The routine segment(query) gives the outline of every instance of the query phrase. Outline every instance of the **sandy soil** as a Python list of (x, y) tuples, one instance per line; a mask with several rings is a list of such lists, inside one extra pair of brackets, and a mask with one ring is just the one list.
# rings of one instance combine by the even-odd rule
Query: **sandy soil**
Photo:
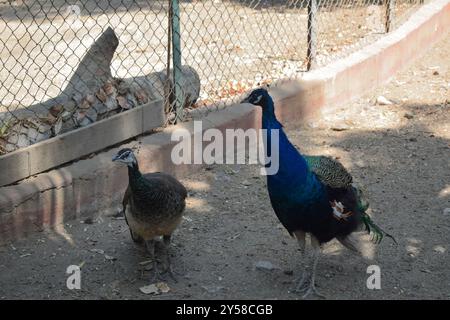
[[(320, 120), (300, 126), (287, 126), (287, 132), (292, 141), (305, 153), (328, 154), (339, 158), (359, 183), (365, 186), (371, 205), (374, 219), (397, 238), (398, 247), (386, 238), (379, 247), (377, 263), (381, 269), (381, 290), (367, 290), (366, 285), (368, 262), (350, 253), (334, 241), (325, 246), (318, 267), (318, 288), (331, 299), (450, 299), (450, 261), (448, 252), (450, 240), (450, 200), (450, 73), (448, 59), (450, 52), (450, 37), (447, 37), (407, 70), (399, 74), (388, 84), (341, 108), (325, 112)], [(186, 218), (174, 236), (171, 254), (178, 282), (167, 279), (170, 292), (158, 295), (144, 295), (138, 288), (150, 284), (151, 271), (141, 263), (149, 260), (145, 250), (132, 242), (124, 221), (105, 216), (89, 224), (73, 221), (56, 230), (45, 231), (23, 240), (0, 247), (0, 298), (91, 299), (173, 299), (249, 298), (300, 299), (289, 291), (299, 273), (299, 258), (296, 243), (278, 222), (270, 206), (264, 179), (259, 174), (259, 167), (252, 165), (214, 165), (183, 180), (190, 191)], [(82, 265), (82, 290), (66, 289), (66, 269), (70, 264)], [(259, 261), (270, 261), (276, 268), (270, 271), (257, 270), (254, 265)], [(374, 100), (381, 95), (392, 101), (393, 105), (377, 105)]]

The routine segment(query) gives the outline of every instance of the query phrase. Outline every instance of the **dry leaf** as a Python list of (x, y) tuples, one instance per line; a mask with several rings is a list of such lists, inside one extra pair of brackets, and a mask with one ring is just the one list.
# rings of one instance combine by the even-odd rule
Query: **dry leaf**
[(145, 294), (159, 294), (159, 290), (157, 286), (155, 284), (151, 284), (151, 285), (144, 286), (139, 288), (140, 291)]
[(121, 96), (119, 96), (116, 98), (118, 103), (120, 107), (124, 109), (128, 109), (130, 108), (130, 104), (128, 102), (125, 97)]
[(97, 98), (102, 102), (106, 102), (107, 98), (107, 96), (105, 92), (101, 87), (96, 94)]
[(96, 101), (95, 96), (92, 94), (88, 94), (85, 98), (85, 99), (89, 104), (90, 105), (94, 104)]
[(142, 89), (137, 89), (139, 90), (136, 90), (135, 94), (134, 94), (136, 98), (138, 103), (140, 104), (144, 104), (148, 102), (148, 96), (146, 92)]
[(162, 293), (166, 293), (170, 291), (170, 287), (166, 284), (168, 283), (162, 282), (160, 282), (156, 284), (156, 286), (160, 291)]
[(108, 94), (108, 96), (113, 94), (113, 92), (114, 94), (116, 90), (115, 87), (111, 84), (113, 83), (107, 82), (103, 87), (104, 92), (105, 92), (107, 96)]
[(60, 113), (64, 110), (64, 106), (62, 105), (56, 105), (52, 106), (49, 110), (50, 114), (55, 117), (58, 117)]
[(62, 128), (62, 125), (63, 123), (61, 118), (59, 118), (56, 122), (54, 126), (54, 134), (57, 135), (59, 134)]

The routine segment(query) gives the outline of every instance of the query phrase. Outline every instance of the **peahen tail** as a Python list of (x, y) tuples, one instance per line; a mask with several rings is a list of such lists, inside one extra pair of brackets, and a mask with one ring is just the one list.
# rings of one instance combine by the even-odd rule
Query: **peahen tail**
[(364, 213), (362, 217), (362, 219), (365, 225), (366, 229), (366, 230), (369, 234), (371, 233), (373, 234), (373, 238), (372, 238), (375, 243), (380, 243), (382, 240), (384, 236), (386, 236), (390, 238), (394, 241), (395, 244), (398, 244), (394, 237), (388, 233), (386, 232), (377, 225), (375, 223), (370, 217), (368, 214)]

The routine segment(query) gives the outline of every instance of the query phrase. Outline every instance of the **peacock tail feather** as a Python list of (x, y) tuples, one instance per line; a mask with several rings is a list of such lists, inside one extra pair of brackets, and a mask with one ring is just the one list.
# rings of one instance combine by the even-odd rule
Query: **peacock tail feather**
[(377, 225), (375, 223), (366, 212), (362, 217), (362, 219), (366, 228), (366, 231), (371, 234), (373, 234), (373, 239), (372, 237), (373, 242), (378, 243), (380, 243), (384, 236), (386, 236), (390, 238), (394, 241), (395, 244), (398, 244), (394, 237), (386, 232)]
[(374, 222), (366, 212), (369, 208), (369, 204), (368, 200), (365, 196), (363, 190), (355, 185), (351, 175), (340, 162), (326, 156), (315, 156), (305, 155), (304, 157), (310, 169), (316, 174), (320, 181), (331, 188), (335, 188), (339, 189), (352, 187), (356, 194), (357, 202), (357, 209), (364, 214), (362, 214), (362, 220), (368, 233), (373, 235), (372, 240), (376, 243), (380, 243), (384, 236), (391, 238), (397, 245), (395, 238), (391, 235), (387, 233), (378, 226)]

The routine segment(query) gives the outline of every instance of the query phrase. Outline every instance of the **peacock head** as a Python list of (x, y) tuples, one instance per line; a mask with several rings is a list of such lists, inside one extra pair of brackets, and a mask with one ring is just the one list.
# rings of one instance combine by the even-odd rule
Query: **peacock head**
[(125, 164), (128, 166), (132, 167), (137, 165), (137, 160), (132, 150), (128, 148), (123, 148), (125, 149), (121, 149), (112, 159), (113, 162), (120, 162)]
[(266, 88), (259, 88), (254, 90), (253, 90), (248, 97), (241, 101), (241, 103), (249, 103), (254, 105), (258, 105), (262, 107), (263, 111), (269, 112), (273, 112), (273, 101)]

